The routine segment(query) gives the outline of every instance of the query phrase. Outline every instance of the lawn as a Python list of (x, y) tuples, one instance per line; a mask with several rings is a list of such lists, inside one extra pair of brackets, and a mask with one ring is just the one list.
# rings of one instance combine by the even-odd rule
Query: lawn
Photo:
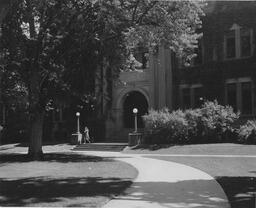
[(222, 158), (206, 157), (208, 158), (200, 157), (177, 157), (173, 156), (169, 157), (157, 156), (149, 156), (152, 158), (170, 161), (179, 163), (194, 167), (203, 171), (214, 177), (222, 187), (227, 195), (230, 202), (232, 208), (255, 208), (256, 206), (255, 202), (256, 184), (256, 158)]
[[(222, 187), (229, 199), (232, 208), (256, 208), (256, 200), (255, 196), (256, 190), (256, 157), (247, 157), (245, 155), (256, 156), (256, 145), (223, 144), (199, 144), (197, 145), (169, 146), (165, 146), (162, 148), (159, 146), (147, 146), (135, 148), (134, 150), (126, 149), (126, 152), (138, 154), (146, 154), (143, 156), (157, 159), (175, 162), (194, 167), (203, 171), (214, 177)], [(236, 157), (229, 157), (230, 154)], [(168, 156), (169, 153), (172, 156)]]
[(256, 155), (256, 145), (248, 145), (229, 143), (217, 143), (215, 144), (202, 144), (180, 145), (143, 145), (132, 148), (126, 148), (125, 151), (126, 153), (139, 154), (181, 154), (198, 155), (202, 154), (215, 155)]
[[(100, 207), (114, 196), (118, 195), (131, 185), (132, 181), (137, 175), (137, 170), (128, 164), (116, 161), (110, 158), (104, 158), (86, 155), (81, 155), (74, 153), (63, 151), (68, 147), (56, 145), (54, 148), (49, 146), (44, 148), (46, 152), (43, 161), (29, 161), (24, 153), (15, 153), (15, 146), (1, 146), (0, 157), (0, 206), (30, 206), (51, 207), (55, 206), (62, 207), (66, 206), (79, 207)], [(23, 152), (26, 148), (18, 146), (17, 152)], [(49, 152), (53, 149), (61, 151), (55, 153)]]

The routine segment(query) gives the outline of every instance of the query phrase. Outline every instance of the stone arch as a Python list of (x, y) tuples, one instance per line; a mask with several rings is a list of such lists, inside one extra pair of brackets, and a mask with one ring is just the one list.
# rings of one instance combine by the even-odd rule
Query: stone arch
[(138, 123), (138, 128), (143, 128), (144, 126), (142, 116), (148, 113), (148, 108), (149, 106), (147, 98), (146, 99), (145, 95), (138, 91), (130, 91), (124, 95), (122, 105), (122, 119), (123, 127), (126, 128), (134, 128), (134, 120), (133, 109), (136, 108), (138, 109), (137, 119)]
[(114, 103), (114, 108), (117, 109), (122, 109), (123, 105), (125, 99), (127, 94), (134, 91), (141, 92), (139, 93), (143, 94), (147, 101), (149, 107), (150, 105), (149, 96), (147, 91), (143, 89), (139, 88), (133, 88), (131, 89), (125, 89), (120, 92), (117, 98)]

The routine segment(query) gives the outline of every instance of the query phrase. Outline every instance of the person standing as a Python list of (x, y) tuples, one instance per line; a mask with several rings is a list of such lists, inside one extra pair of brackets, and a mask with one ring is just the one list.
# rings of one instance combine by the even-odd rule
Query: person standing
[(84, 136), (83, 141), (83, 143), (87, 143), (85, 142), (92, 143), (90, 141), (89, 130), (87, 126), (86, 125), (84, 130), (83, 134), (84, 132), (83, 138)]

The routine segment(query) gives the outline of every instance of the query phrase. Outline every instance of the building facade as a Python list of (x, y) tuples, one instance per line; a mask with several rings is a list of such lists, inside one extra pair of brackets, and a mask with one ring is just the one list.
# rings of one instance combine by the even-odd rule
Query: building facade
[[(127, 141), (128, 133), (132, 131), (133, 123), (133, 116), (132, 109), (136, 107), (139, 111), (138, 115), (140, 121), (142, 115), (148, 112), (149, 108), (158, 109), (167, 107), (171, 110), (176, 109), (195, 108), (200, 106), (204, 100), (217, 100), (220, 104), (227, 105), (231, 105), (235, 111), (241, 112), (241, 117), (246, 119), (255, 117), (256, 111), (256, 54), (255, 50), (256, 32), (256, 3), (252, 1), (251, 2), (229, 1), (218, 1), (214, 2), (209, 2), (205, 10), (206, 15), (203, 19), (202, 31), (203, 35), (196, 50), (197, 56), (189, 64), (185, 65), (167, 48), (161, 46), (155, 55), (150, 54), (148, 62), (143, 69), (130, 72), (122, 72), (119, 79), (113, 86), (113, 100), (106, 127), (106, 138), (113, 141)], [(138, 125), (143, 128), (143, 123)]]
[[(111, 82), (111, 106), (107, 106), (107, 120), (104, 125), (100, 126), (97, 122), (93, 123), (86, 120), (88, 118), (81, 118), (83, 125), (91, 125), (92, 132), (93, 136), (104, 131), (106, 141), (125, 142), (128, 140), (128, 133), (133, 131), (134, 125), (134, 116), (132, 112), (132, 108), (138, 108), (138, 124), (141, 131), (143, 127), (142, 116), (148, 112), (150, 108), (159, 109), (166, 107), (172, 110), (199, 107), (204, 100), (216, 100), (221, 104), (226, 105), (230, 105), (237, 111), (241, 111), (241, 117), (246, 119), (255, 117), (256, 113), (256, 52), (255, 48), (256, 40), (256, 2), (252, 1), (209, 1), (208, 6), (204, 9), (206, 14), (203, 18), (203, 23), (201, 31), (203, 35), (199, 42), (199, 46), (196, 50), (197, 56), (190, 63), (186, 65), (179, 60), (171, 50), (163, 46), (159, 46), (157, 53), (150, 54), (145, 50), (140, 50), (135, 54), (135, 58), (142, 63), (141, 67), (134, 71), (125, 71), (120, 73), (119, 79)], [(49, 128), (47, 138), (53, 139), (57, 137), (63, 138), (64, 132), (67, 137), (75, 130), (76, 121), (75, 112), (80, 109), (73, 108), (75, 111), (65, 110), (65, 106), (56, 110), (49, 118)], [(4, 125), (7, 115), (0, 98), (0, 123)], [(4, 15), (4, 7), (0, 7), (0, 22)], [(110, 84), (102, 90), (107, 90)], [(69, 126), (69, 131), (66, 126)]]
[(198, 57), (192, 62), (190, 67), (180, 67), (175, 84), (179, 89), (179, 99), (175, 107), (181, 106), (183, 108), (194, 107), (198, 107), (200, 98), (208, 100), (216, 99), (220, 103), (226, 105), (230, 105), (237, 111), (241, 112), (242, 117), (255, 117), (255, 78), (256, 60), (255, 58), (256, 6), (255, 2), (215, 2), (206, 12), (206, 16), (203, 20), (203, 36), (200, 42), (200, 46), (198, 52)]
[(127, 141), (128, 132), (131, 132), (134, 127), (134, 116), (132, 112), (133, 108), (138, 108), (138, 127), (143, 128), (142, 116), (147, 113), (150, 108), (159, 109), (165, 107), (172, 109), (173, 103), (171, 94), (173, 79), (172, 71), (173, 73), (172, 52), (168, 49), (162, 46), (161, 45), (156, 55), (143, 53), (139, 54), (142, 58), (147, 56), (146, 64), (142, 64), (143, 68), (133, 71), (121, 72), (119, 79), (113, 85), (113, 98), (112, 105), (106, 125), (106, 138), (115, 141)]

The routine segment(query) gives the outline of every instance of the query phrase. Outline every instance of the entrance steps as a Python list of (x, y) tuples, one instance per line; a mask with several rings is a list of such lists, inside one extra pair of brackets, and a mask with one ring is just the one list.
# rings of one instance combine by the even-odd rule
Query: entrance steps
[(77, 145), (77, 146), (72, 149), (72, 150), (77, 151), (106, 151), (119, 152), (123, 150), (128, 144), (126, 143), (87, 143), (85, 144)]

